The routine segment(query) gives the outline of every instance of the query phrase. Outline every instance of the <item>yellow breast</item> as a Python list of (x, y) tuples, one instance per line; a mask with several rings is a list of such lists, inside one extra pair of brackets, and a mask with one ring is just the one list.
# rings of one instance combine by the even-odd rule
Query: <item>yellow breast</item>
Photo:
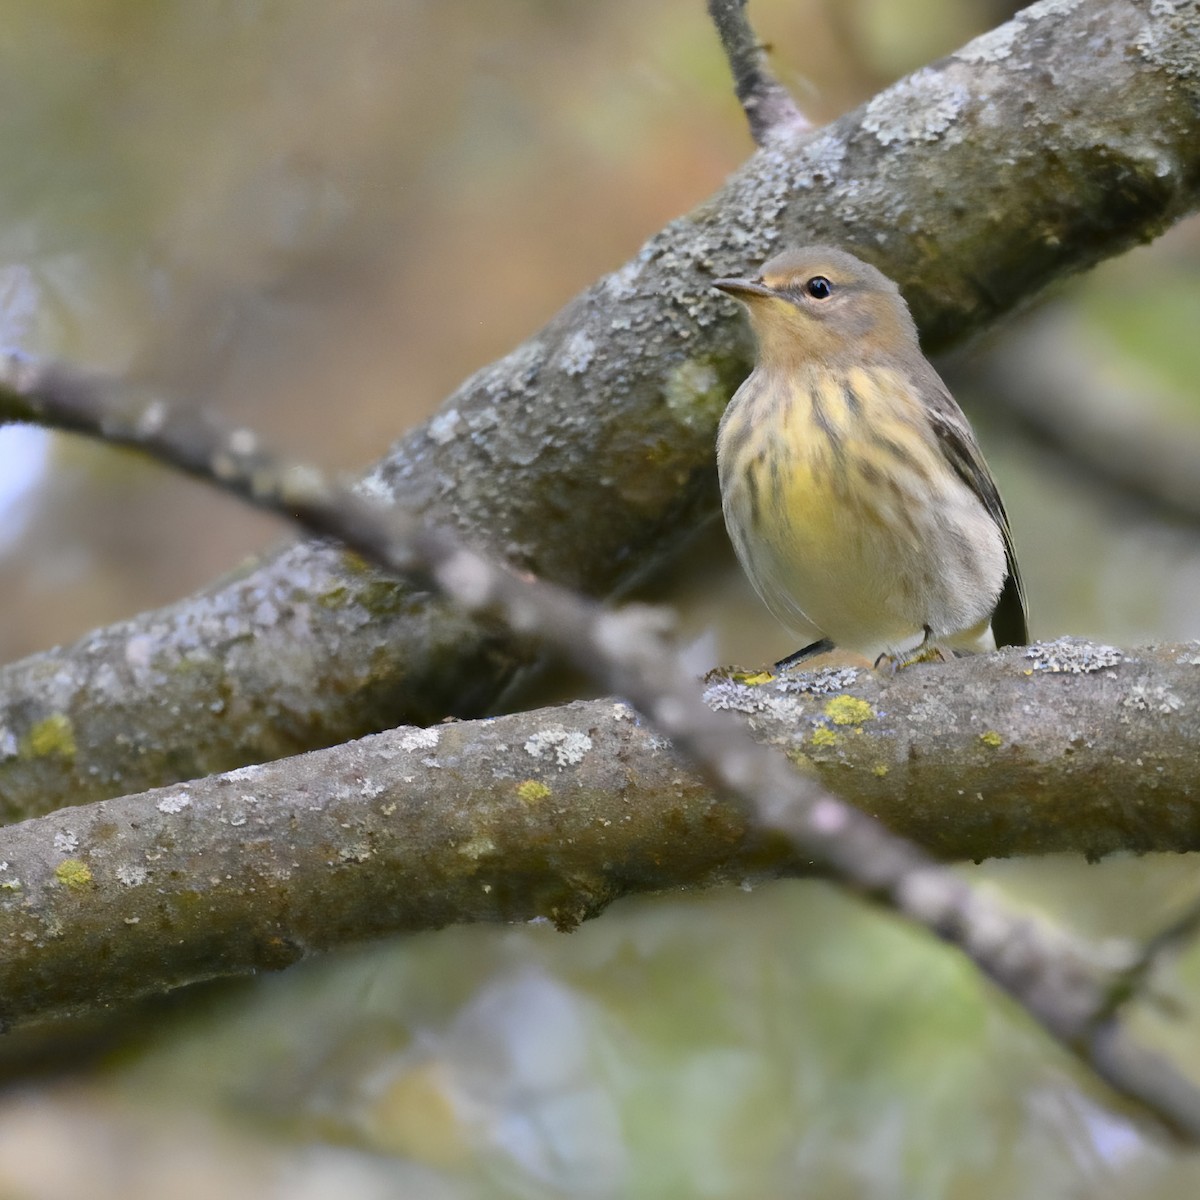
[(890, 369), (851, 369), (838, 375), (812, 366), (800, 371), (752, 374), (729, 407), (717, 443), (725, 517), (734, 546), (753, 584), (778, 620), (803, 636), (830, 636), (842, 646), (889, 644), (920, 634), (945, 556), (943, 525), (960, 524), (967, 509), (983, 515), (977, 501), (948, 468), (904, 376)]

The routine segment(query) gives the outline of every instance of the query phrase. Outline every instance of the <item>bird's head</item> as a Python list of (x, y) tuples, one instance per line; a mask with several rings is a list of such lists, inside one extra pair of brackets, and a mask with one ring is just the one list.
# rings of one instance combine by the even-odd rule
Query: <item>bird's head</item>
[(895, 283), (873, 266), (838, 248), (818, 246), (784, 251), (767, 262), (758, 275), (748, 278), (721, 278), (712, 284), (746, 306), (760, 349), (760, 363), (784, 368), (815, 360), (838, 365), (849, 352), (857, 360), (910, 354), (918, 350), (917, 332), (907, 306)]

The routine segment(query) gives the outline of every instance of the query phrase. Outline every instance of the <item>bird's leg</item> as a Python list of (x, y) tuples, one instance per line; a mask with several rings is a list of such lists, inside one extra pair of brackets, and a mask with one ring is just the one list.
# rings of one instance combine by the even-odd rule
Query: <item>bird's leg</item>
[(818, 655), (834, 650), (834, 643), (829, 639), (821, 639), (776, 662), (770, 670), (763, 668), (751, 671), (736, 670), (730, 676), (734, 681), (753, 686), (769, 683), (779, 674), (798, 664)]
[(783, 672), (813, 657), (834, 650), (834, 644), (829, 638), (823, 638), (796, 651), (775, 663), (772, 670), (776, 673)]

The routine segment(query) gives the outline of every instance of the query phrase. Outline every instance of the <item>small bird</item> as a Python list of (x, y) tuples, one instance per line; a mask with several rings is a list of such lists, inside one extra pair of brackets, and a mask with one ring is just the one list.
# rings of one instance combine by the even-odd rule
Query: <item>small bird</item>
[(816, 246), (782, 252), (752, 278), (721, 278), (712, 285), (744, 304), (759, 346), (756, 365), (728, 405), (718, 430), (717, 453), (724, 517), (735, 551), (752, 584), (774, 616), (803, 643), (801, 649), (774, 665), (778, 671), (835, 647), (861, 654), (881, 666), (1027, 643), (1027, 611), (1009, 526), (1001, 498), (966, 418), (920, 348), (915, 324), (896, 284), (871, 265), (840, 249)]

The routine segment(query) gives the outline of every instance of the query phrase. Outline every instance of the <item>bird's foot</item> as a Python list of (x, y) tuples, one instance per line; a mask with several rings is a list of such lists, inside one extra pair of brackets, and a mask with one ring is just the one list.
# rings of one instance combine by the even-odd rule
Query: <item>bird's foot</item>
[(886, 652), (878, 656), (874, 663), (874, 670), (893, 676), (897, 671), (916, 663), (929, 662), (951, 662), (955, 656), (953, 651), (931, 643), (932, 630), (926, 625), (925, 635), (921, 643), (910, 651), (895, 655)]

